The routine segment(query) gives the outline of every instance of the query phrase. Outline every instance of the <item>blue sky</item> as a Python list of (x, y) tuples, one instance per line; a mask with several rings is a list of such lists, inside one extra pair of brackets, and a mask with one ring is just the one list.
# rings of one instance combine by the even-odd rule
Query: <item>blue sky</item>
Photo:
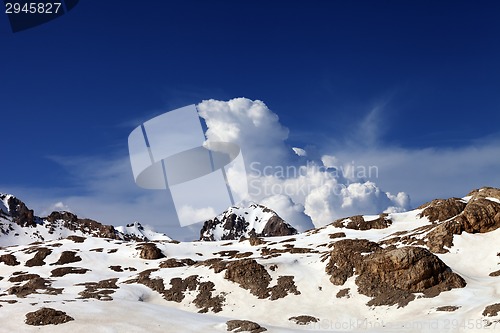
[[(500, 3), (493, 1), (201, 1), (94, 1), (86, 0), (62, 17), (38, 27), (14, 34), (10, 30), (6, 16), (0, 15), (1, 61), (0, 88), (1, 137), (0, 192), (13, 192), (41, 211), (38, 201), (60, 200), (87, 192), (92, 194), (93, 167), (111, 168), (105, 161), (127, 159), (127, 136), (140, 122), (172, 109), (211, 98), (221, 100), (242, 97), (263, 100), (290, 131), (287, 143), (291, 146), (306, 147), (320, 154), (334, 154), (366, 163), (388, 165), (378, 184), (383, 190), (408, 192), (415, 206), (438, 195), (461, 196), (473, 188), (485, 185), (499, 186), (497, 144), (500, 140)], [(94, 217), (93, 212), (80, 209), (85, 216)], [(398, 170), (392, 170), (389, 165), (399, 165)]]

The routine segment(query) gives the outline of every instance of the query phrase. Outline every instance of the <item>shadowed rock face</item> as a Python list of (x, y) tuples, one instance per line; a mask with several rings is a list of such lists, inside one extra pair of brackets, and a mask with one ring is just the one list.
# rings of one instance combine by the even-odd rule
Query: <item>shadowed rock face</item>
[(7, 205), (8, 203), (9, 214), (11, 217), (13, 222), (23, 227), (36, 226), (37, 219), (34, 215), (34, 210), (28, 209), (26, 205), (20, 200), (13, 196), (8, 199)]

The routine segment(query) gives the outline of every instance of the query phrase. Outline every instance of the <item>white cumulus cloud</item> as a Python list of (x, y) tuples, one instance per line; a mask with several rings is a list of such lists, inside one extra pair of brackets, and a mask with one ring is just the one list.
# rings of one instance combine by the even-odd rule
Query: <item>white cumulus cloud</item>
[[(331, 222), (337, 218), (357, 214), (371, 214), (383, 211), (397, 211), (409, 208), (409, 197), (403, 193), (395, 195), (384, 192), (374, 183), (365, 180), (367, 170), (360, 168), (353, 163), (341, 163), (335, 156), (324, 155), (321, 161), (304, 162), (303, 157), (307, 156), (306, 150), (295, 147), (289, 148), (286, 143), (288, 136), (288, 129), (280, 124), (278, 116), (274, 113), (261, 101), (254, 101), (244, 98), (238, 98), (227, 101), (205, 100), (197, 106), (200, 116), (205, 119), (208, 129), (206, 133), (208, 143), (224, 141), (239, 144), (246, 166), (246, 173), (242, 170), (228, 170), (229, 179), (241, 180), (248, 178), (248, 193), (239, 193), (240, 197), (263, 204), (274, 210), (288, 222), (300, 230), (308, 229), (313, 225), (321, 226)], [(234, 190), (246, 188), (238, 185)]]

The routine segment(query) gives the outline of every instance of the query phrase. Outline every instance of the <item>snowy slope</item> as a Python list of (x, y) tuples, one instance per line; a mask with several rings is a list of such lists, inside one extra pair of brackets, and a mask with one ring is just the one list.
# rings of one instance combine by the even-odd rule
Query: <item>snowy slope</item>
[[(433, 202), (410, 212), (389, 214), (382, 217), (391, 221), (384, 228), (372, 223), (381, 216), (365, 216), (352, 228), (330, 225), (295, 235), (206, 242), (174, 242), (161, 240), (147, 243), (89, 236), (46, 241), (40, 244), (11, 246), (0, 249), (0, 308), (1, 331), (32, 332), (227, 332), (227, 320), (250, 320), (266, 328), (268, 332), (480, 332), (500, 329), (500, 315), (494, 311), (500, 290), (500, 261), (498, 245), (500, 238), (500, 221), (496, 220), (500, 204), (489, 198), (500, 199), (500, 190), (486, 189), (461, 199)], [(366, 305), (374, 299), (361, 291), (358, 278), (363, 272), (358, 270), (341, 285), (332, 283), (327, 267), (342, 242), (369, 240), (381, 248), (373, 254), (363, 253), (360, 259), (400, 248), (434, 248), (428, 255), (439, 259), (466, 282), (465, 286), (442, 291), (436, 295), (413, 291), (414, 298), (405, 305)], [(46, 306), (62, 311), (75, 319), (63, 324), (36, 327), (25, 324), (26, 314)], [(470, 232), (453, 227), (474, 216), (482, 216), (477, 221), (477, 231)], [(437, 229), (445, 240), (451, 235), (451, 244), (432, 244)], [(306, 321), (312, 318), (318, 320), (302, 326), (289, 318), (301, 316)], [(120, 229), (134, 234), (144, 232), (136, 225)], [(344, 253), (348, 263), (356, 249)], [(46, 285), (33, 289), (39, 279), (44, 279)], [(43, 262), (35, 260), (38, 253), (44, 254)], [(362, 230), (363, 222), (375, 227)], [(251, 215), (251, 211), (238, 211), (238, 214)], [(473, 228), (475, 224), (468, 223), (465, 227)], [(157, 253), (150, 248), (162, 251)]]

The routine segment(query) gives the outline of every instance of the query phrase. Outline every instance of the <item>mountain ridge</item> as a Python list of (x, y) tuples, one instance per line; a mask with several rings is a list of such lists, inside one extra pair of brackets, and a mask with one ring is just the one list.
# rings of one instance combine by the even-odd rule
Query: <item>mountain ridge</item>
[[(432, 331), (437, 324), (439, 332), (462, 332), (479, 331), (500, 325), (500, 307), (496, 295), (500, 281), (498, 242), (500, 238), (500, 189), (482, 188), (471, 192), (463, 198), (437, 199), (408, 212), (376, 215), (358, 215), (337, 220), (326, 226), (290, 235), (269, 237), (256, 235), (264, 229), (260, 223), (255, 235), (240, 235), (232, 240), (182, 242), (99, 237), (76, 228), (79, 233), (68, 237), (0, 248), (0, 315), (5, 329), (31, 333), (38, 320), (49, 325), (40, 327), (42, 332), (89, 331), (103, 332), (110, 327), (132, 332), (150, 331), (155, 332), (221, 332), (240, 329), (275, 332), (301, 332), (311, 330), (345, 331), (346, 324), (355, 331), (378, 332), (383, 329), (394, 332), (413, 332)], [(451, 324), (471, 321), (475, 324), (473, 328)], [(127, 231), (139, 231), (139, 225), (129, 225)], [(50, 220), (61, 221), (62, 217), (56, 214)], [(79, 218), (68, 215), (64, 219), (70, 221)], [(228, 209), (227, 217), (237, 211)]]

